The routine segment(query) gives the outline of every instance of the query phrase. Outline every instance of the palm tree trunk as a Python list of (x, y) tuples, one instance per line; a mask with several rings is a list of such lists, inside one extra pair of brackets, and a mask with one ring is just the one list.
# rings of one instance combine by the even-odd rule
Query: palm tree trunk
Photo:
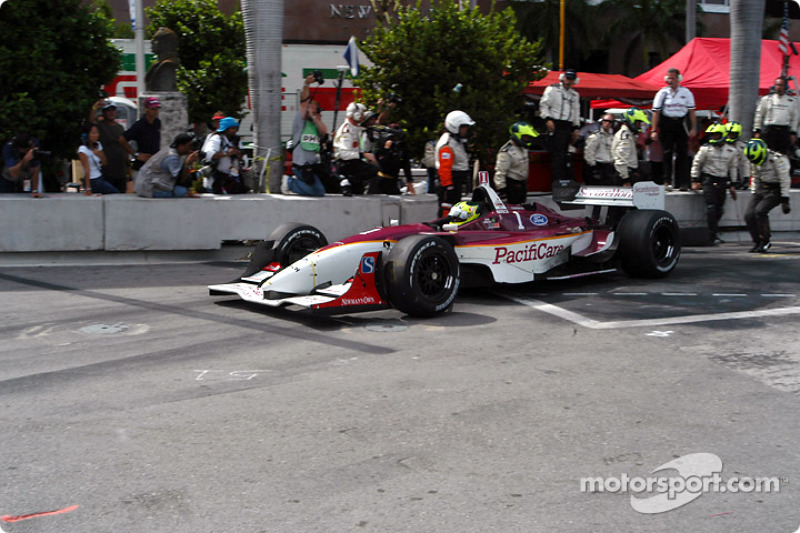
[(267, 165), (269, 180), (262, 188), (262, 192), (279, 191), (282, 173), (280, 161), (272, 160), (282, 155), (280, 132), (281, 90), (281, 55), (284, 9), (282, 0), (242, 0), (241, 5), (246, 39), (249, 89), (255, 128), (255, 159), (265, 158), (262, 164), (256, 164), (256, 170), (260, 170), (263, 165)]
[(730, 88), (729, 95), (729, 119), (742, 123), (744, 140), (749, 138), (752, 127), (758, 94), (760, 74), (761, 36), (763, 23), (765, 0), (730, 0), (731, 42)]

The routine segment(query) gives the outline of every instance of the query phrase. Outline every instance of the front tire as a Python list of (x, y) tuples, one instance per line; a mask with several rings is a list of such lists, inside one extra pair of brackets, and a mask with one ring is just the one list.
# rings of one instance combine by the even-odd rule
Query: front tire
[(450, 244), (441, 238), (433, 236), (417, 235), (401, 239), (389, 253), (384, 268), (386, 293), (389, 301), (395, 308), (409, 315), (421, 317), (429, 317), (445, 311), (452, 306), (460, 284), (460, 271), (458, 257)]
[(680, 229), (673, 215), (665, 211), (657, 210), (633, 210), (624, 215), (617, 230), (619, 237), (618, 253), (622, 270), (632, 277), (651, 278), (666, 277), (677, 265), (681, 252)]
[(301, 259), (307, 255), (327, 245), (328, 241), (319, 229), (309, 225), (296, 223), (287, 223), (277, 227), (268, 240), (274, 241), (274, 256), (273, 261), (279, 263), (282, 269)]

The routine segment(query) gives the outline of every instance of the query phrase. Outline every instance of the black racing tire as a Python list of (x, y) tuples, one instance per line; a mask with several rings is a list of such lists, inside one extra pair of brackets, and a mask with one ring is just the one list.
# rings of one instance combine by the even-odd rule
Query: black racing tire
[(460, 267), (458, 258), (452, 246), (445, 240), (435, 236), (415, 235), (400, 240), (389, 253), (384, 263), (384, 285), (387, 297), (392, 306), (408, 315), (420, 317), (430, 317), (447, 310), (452, 306), (460, 284)]
[(268, 239), (274, 242), (273, 249), (274, 255), (271, 261), (279, 263), (281, 269), (286, 267), (328, 244), (327, 240), (322, 232), (313, 226), (299, 223), (285, 223), (276, 228)]
[(659, 278), (667, 276), (677, 265), (681, 250), (680, 229), (674, 216), (668, 212), (660, 210), (635, 210), (627, 212), (620, 222), (617, 231), (619, 239), (618, 253), (622, 270), (632, 277), (647, 278)]

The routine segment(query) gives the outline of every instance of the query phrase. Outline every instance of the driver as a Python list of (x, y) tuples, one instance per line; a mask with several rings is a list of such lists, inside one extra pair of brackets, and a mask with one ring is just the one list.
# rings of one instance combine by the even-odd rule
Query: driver
[(478, 219), (481, 215), (481, 206), (479, 202), (461, 201), (452, 206), (447, 216), (440, 220), (443, 231), (453, 231), (458, 230), (461, 226)]

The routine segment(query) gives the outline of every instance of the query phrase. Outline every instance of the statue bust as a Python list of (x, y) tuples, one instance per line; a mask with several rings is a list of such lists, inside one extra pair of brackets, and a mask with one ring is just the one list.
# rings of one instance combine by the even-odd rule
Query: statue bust
[(152, 64), (145, 76), (145, 88), (147, 92), (173, 92), (177, 91), (176, 79), (176, 71), (180, 64), (177, 50), (178, 48), (178, 37), (176, 33), (170, 29), (160, 27), (152, 39), (152, 51), (157, 57), (156, 63)]

